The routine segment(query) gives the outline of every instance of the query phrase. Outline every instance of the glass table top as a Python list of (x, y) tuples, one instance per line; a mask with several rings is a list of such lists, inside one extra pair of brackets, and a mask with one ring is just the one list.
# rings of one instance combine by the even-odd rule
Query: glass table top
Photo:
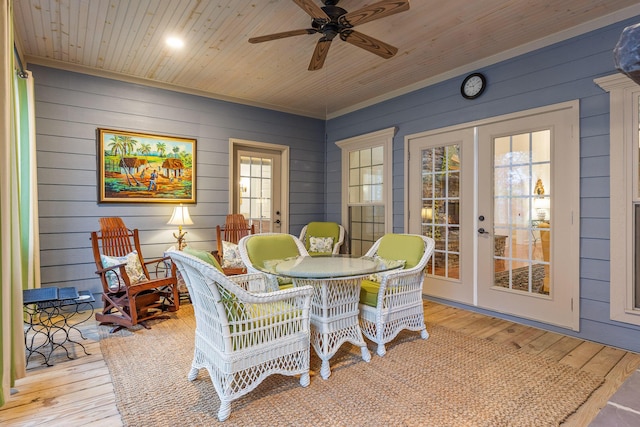
[(281, 260), (273, 260), (265, 264), (272, 264), (273, 269), (267, 272), (294, 278), (315, 278), (319, 279), (358, 276), (363, 276), (399, 268), (402, 265), (389, 265), (370, 257), (362, 257), (354, 258), (347, 256), (323, 256), (317, 257), (303, 256)]

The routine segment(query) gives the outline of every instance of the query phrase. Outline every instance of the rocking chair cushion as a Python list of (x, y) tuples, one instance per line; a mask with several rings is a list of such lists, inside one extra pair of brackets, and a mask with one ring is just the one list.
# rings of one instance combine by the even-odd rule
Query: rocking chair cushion
[[(112, 257), (104, 255), (101, 255), (101, 261), (104, 268), (111, 267), (122, 264), (126, 264), (125, 269), (131, 285), (134, 285), (139, 283), (149, 281), (140, 262), (137, 252), (135, 250), (123, 257)], [(120, 288), (120, 284), (123, 283), (118, 270), (112, 270), (112, 274), (107, 273), (107, 278), (109, 287), (112, 291), (116, 291)]]

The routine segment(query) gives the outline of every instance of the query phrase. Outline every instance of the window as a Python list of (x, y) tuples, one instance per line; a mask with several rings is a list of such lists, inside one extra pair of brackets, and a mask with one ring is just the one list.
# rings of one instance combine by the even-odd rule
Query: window
[(619, 74), (598, 79), (596, 83), (610, 94), (610, 270), (610, 316), (613, 320), (640, 325), (640, 271), (636, 270), (636, 260), (640, 254), (640, 195), (639, 136), (640, 87), (624, 75)]
[(391, 192), (390, 185), (392, 181), (391, 174), (391, 163), (392, 141), (396, 128), (392, 128), (340, 141), (336, 143), (342, 150), (342, 222), (348, 230), (350, 254), (358, 256), (363, 255), (373, 244), (380, 237), (391, 229)]

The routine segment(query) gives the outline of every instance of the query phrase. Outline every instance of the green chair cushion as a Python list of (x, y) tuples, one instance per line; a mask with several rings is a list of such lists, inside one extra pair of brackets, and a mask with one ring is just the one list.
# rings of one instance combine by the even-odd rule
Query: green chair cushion
[(305, 239), (304, 243), (306, 248), (309, 249), (310, 245), (309, 241), (310, 237), (329, 237), (333, 238), (334, 243), (339, 241), (340, 233), (340, 229), (338, 224), (334, 222), (311, 222), (307, 224), (307, 228), (305, 234)]
[(264, 261), (271, 260), (284, 259), (300, 255), (297, 245), (290, 235), (285, 234), (279, 235), (255, 235), (248, 240), (246, 245), (247, 253), (252, 264), (257, 267), (265, 268)]
[[(262, 344), (264, 339), (264, 327), (270, 325), (298, 317), (302, 316), (302, 310), (296, 308), (292, 304), (283, 301), (279, 301), (267, 304), (242, 304), (234, 298), (232, 300), (224, 301), (229, 321), (245, 320), (239, 324), (229, 324), (232, 335), (232, 342), (235, 350)], [(255, 323), (251, 320), (256, 319)], [(255, 328), (256, 332), (252, 332)]]
[(221, 272), (224, 273), (220, 265), (214, 256), (210, 252), (203, 250), (194, 249), (187, 246), (183, 250), (184, 252), (212, 265)]
[(383, 236), (377, 251), (377, 256), (391, 260), (406, 260), (405, 269), (413, 268), (419, 263), (424, 252), (424, 241), (418, 236), (413, 236), (397, 234), (387, 234)]
[[(300, 255), (297, 245), (290, 235), (283, 234), (281, 235), (255, 235), (248, 240), (246, 245), (247, 253), (253, 265), (257, 267), (273, 271), (278, 260), (282, 260)], [(292, 279), (278, 276), (278, 284), (280, 289), (285, 289), (293, 287)]]
[(360, 298), (360, 303), (373, 307), (377, 307), (377, 302), (378, 292), (380, 287), (380, 283), (367, 279), (363, 279), (361, 283)]

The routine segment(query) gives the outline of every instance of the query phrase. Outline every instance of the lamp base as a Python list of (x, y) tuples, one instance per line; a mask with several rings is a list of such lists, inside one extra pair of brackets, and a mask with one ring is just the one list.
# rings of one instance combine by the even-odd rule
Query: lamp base
[(177, 240), (178, 246), (178, 250), (182, 252), (183, 248), (187, 246), (186, 239), (183, 237), (188, 233), (186, 232), (180, 232), (178, 234), (174, 233), (173, 234), (174, 238), (178, 239)]

